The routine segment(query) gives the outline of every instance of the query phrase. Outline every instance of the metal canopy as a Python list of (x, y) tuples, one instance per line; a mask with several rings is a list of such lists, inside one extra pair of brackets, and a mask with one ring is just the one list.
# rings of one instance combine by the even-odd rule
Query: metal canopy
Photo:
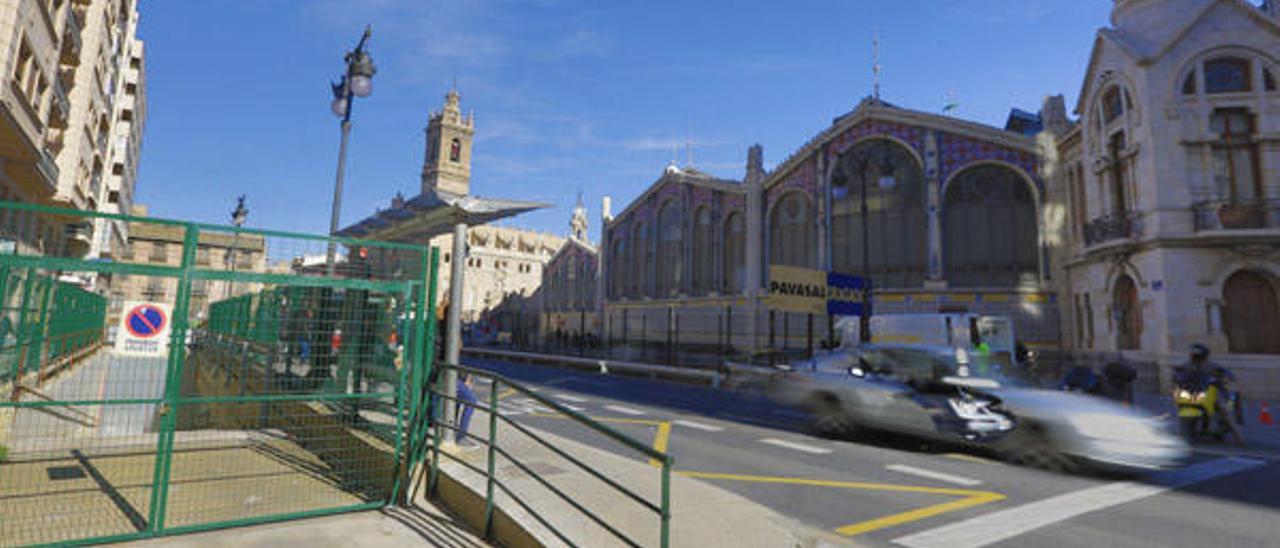
[(455, 194), (443, 191), (428, 191), (403, 202), (402, 206), (380, 211), (337, 232), (337, 236), (404, 242), (423, 242), (435, 236), (452, 232), (454, 226), (460, 223), (469, 226), (481, 225), (534, 210), (548, 208), (551, 204), (515, 200), (484, 198), (476, 196)]

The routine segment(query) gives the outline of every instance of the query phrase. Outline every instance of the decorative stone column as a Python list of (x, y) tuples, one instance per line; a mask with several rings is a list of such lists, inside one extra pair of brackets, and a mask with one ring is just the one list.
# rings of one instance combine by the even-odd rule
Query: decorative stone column
[(940, 211), (941, 203), (941, 184), (938, 161), (937, 136), (933, 130), (929, 130), (924, 137), (924, 164), (926, 196), (927, 241), (927, 262), (926, 287), (935, 288), (945, 287), (942, 264), (942, 241)]

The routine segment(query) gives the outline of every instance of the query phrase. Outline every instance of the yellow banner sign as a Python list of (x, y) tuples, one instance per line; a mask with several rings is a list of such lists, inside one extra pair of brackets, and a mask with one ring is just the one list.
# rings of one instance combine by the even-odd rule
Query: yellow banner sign
[(820, 314), (825, 313), (827, 300), (827, 275), (824, 271), (777, 265), (769, 265), (769, 307), (774, 309), (798, 312)]

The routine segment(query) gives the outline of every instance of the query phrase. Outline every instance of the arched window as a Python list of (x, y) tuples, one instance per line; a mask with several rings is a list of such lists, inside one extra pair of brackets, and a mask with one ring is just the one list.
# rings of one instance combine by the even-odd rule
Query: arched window
[(625, 294), (627, 277), (631, 271), (629, 264), (630, 258), (627, 252), (625, 239), (619, 238), (613, 242), (610, 258), (606, 272), (610, 279), (610, 294), (612, 298), (617, 299), (622, 298)]
[(1109, 123), (1113, 121), (1125, 112), (1125, 104), (1122, 97), (1124, 93), (1120, 86), (1112, 86), (1103, 93), (1101, 104), (1104, 122)]
[(674, 199), (666, 203), (659, 211), (657, 227), (658, 231), (657, 280), (657, 297), (673, 297), (680, 291), (683, 278), (684, 264), (682, 218), (679, 205)]
[(1280, 303), (1275, 285), (1263, 274), (1251, 271), (1238, 271), (1225, 282), (1223, 290), (1224, 303), (1223, 326), (1228, 338), (1229, 352), (1240, 353), (1280, 354), (1280, 338), (1275, 335), (1280, 332)]
[(745, 217), (741, 211), (736, 211), (729, 214), (725, 222), (723, 239), (724, 243), (724, 281), (723, 286), (725, 294), (736, 294), (742, 292), (746, 286), (746, 259), (745, 255), (746, 235)]
[(811, 268), (815, 268), (817, 247), (813, 208), (809, 197), (803, 193), (794, 191), (786, 194), (779, 202), (774, 205), (769, 224), (769, 264)]
[(944, 274), (950, 287), (1003, 287), (1036, 283), (1038, 276), (1038, 227), (1034, 197), (1026, 180), (1014, 170), (1002, 165), (984, 164), (962, 170), (947, 186), (942, 206), (942, 219)]
[[(874, 139), (857, 144), (841, 156), (831, 182), (832, 202), (832, 263), (835, 271), (870, 276), (876, 287), (917, 287), (923, 285), (927, 262), (925, 197), (922, 168), (908, 149), (886, 139)], [(862, 218), (862, 192), (866, 192), (867, 219)], [(864, 226), (867, 246), (864, 264)]]
[(1121, 275), (1116, 281), (1113, 289), (1112, 308), (1113, 321), (1115, 328), (1117, 348), (1121, 350), (1136, 350), (1141, 348), (1141, 337), (1143, 326), (1138, 290), (1132, 278), (1127, 275)]
[(714, 241), (714, 229), (711, 212), (708, 207), (703, 206), (698, 209), (694, 216), (693, 243), (693, 294), (704, 295), (714, 289), (714, 269), (716, 254), (713, 249)]
[(1214, 111), (1210, 120), (1210, 130), (1219, 136), (1218, 142), (1213, 145), (1214, 169), (1214, 177), (1222, 195), (1226, 196), (1231, 203), (1237, 204), (1254, 202), (1262, 196), (1261, 180), (1257, 173), (1258, 163), (1258, 144), (1253, 140), (1254, 126), (1254, 116), (1245, 108), (1222, 108)]
[(461, 143), (459, 139), (455, 138), (451, 141), (449, 157), (450, 161), (455, 162), (460, 162), (461, 147)]
[(630, 296), (635, 297), (641, 297), (646, 295), (648, 291), (648, 283), (650, 279), (650, 266), (652, 255), (652, 250), (647, 228), (644, 223), (638, 223), (634, 229), (631, 268), (627, 275), (630, 281)]
[(1252, 90), (1251, 64), (1249, 59), (1238, 57), (1219, 57), (1205, 62), (1203, 67), (1205, 83), (1205, 92), (1209, 94), (1237, 92), (1246, 92)]

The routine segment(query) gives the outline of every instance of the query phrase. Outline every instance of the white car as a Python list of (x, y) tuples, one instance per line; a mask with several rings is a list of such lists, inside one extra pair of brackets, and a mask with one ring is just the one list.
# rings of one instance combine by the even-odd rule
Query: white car
[(807, 408), (820, 432), (845, 434), (862, 429), (881, 430), (942, 441), (987, 447), (1015, 461), (1051, 469), (1076, 470), (1084, 463), (1093, 467), (1128, 469), (1165, 468), (1180, 465), (1190, 453), (1187, 445), (1167, 424), (1110, 401), (1074, 393), (1042, 389), (1029, 380), (1019, 378), (1014, 366), (944, 347), (869, 345), (842, 349), (811, 361), (790, 366), (790, 370), (775, 376), (770, 384), (770, 394), (781, 402)]

